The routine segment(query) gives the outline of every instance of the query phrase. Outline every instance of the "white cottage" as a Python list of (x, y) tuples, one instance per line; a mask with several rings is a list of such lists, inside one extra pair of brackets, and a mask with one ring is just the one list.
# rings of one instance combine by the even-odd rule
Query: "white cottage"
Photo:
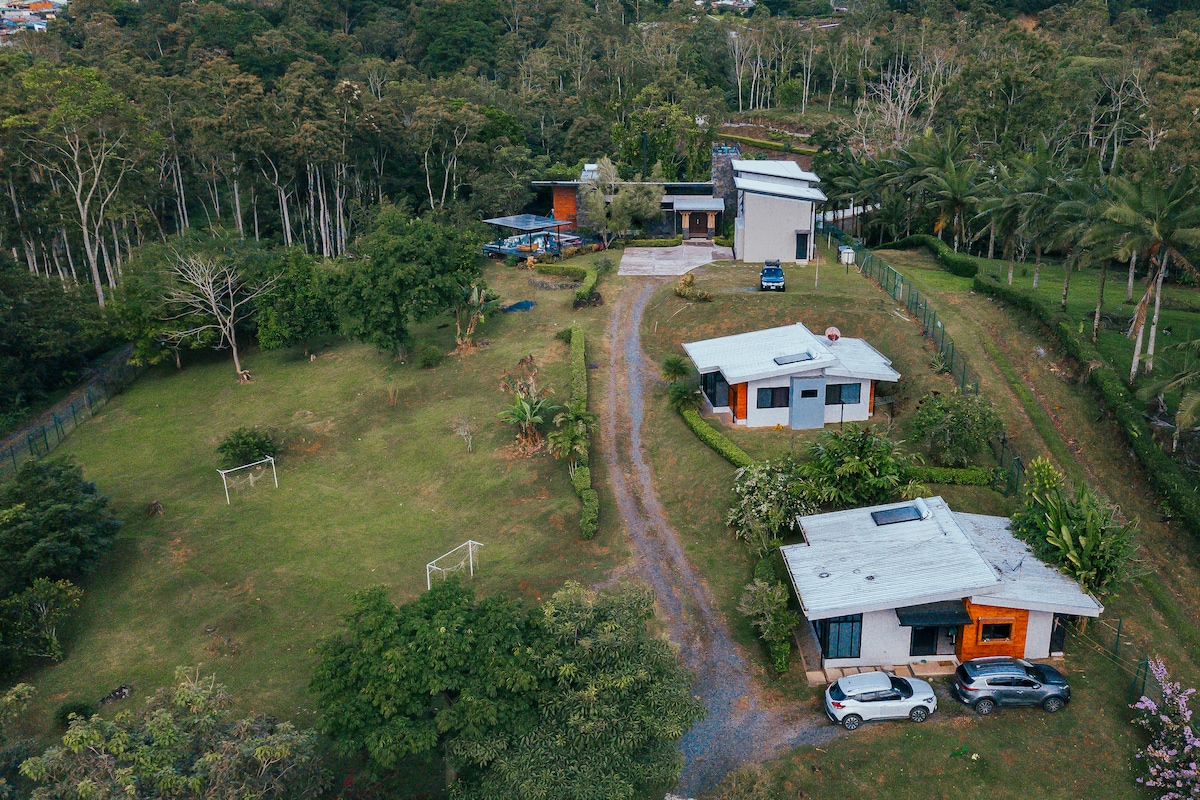
[(731, 163), (737, 205), (734, 242), (734, 255), (736, 259), (749, 262), (776, 260), (787, 263), (807, 262), (815, 259), (816, 204), (826, 201), (826, 195), (816, 186), (821, 180), (816, 174), (801, 169), (794, 161), (768, 161), (733, 159)]
[(842, 337), (832, 327), (823, 338), (815, 335), (800, 323), (686, 344), (682, 346), (700, 374), (705, 406), (710, 411), (730, 414), (735, 422), (750, 427), (787, 426), (793, 429), (818, 429), (829, 423), (865, 421), (874, 413), (876, 381), (896, 381), (901, 377), (889, 360), (862, 339)]
[(1037, 659), (1062, 652), (1065, 616), (1097, 617), (1104, 608), (1072, 579), (1039, 561), (1025, 544), (1011, 535), (1008, 518), (953, 512), (940, 496), (912, 501), (799, 517), (804, 541), (780, 549), (805, 617), (819, 643), (824, 668), (907, 664), (929, 660), (959, 661), (984, 656), (1010, 656)]

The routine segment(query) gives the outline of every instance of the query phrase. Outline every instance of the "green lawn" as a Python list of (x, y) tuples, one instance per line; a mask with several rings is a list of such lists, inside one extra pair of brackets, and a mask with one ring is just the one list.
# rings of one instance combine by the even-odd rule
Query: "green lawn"
[[(487, 278), (507, 303), (532, 298), (539, 304), (529, 313), (493, 314), (478, 332), (490, 345), (426, 371), (351, 342), (316, 348), (313, 362), (297, 351), (246, 354), (244, 361), (255, 377), (249, 385), (236, 385), (231, 363), (223, 356), (202, 357), (178, 373), (164, 366), (151, 371), (69, 439), (59, 452), (76, 459), (112, 502), (124, 523), (118, 545), (86, 587), (85, 602), (65, 633), (66, 659), (29, 677), (39, 690), (37, 704), (25, 721), (26, 732), (46, 735), (52, 709), (67, 698), (97, 699), (122, 682), (135, 687), (134, 705), (171, 679), (175, 665), (201, 665), (228, 685), (241, 706), (311, 725), (315, 713), (305, 689), (318, 640), (336, 630), (351, 594), (373, 584), (389, 584), (397, 601), (409, 600), (425, 589), (425, 563), (471, 538), (484, 543), (474, 587), (540, 599), (567, 579), (596, 582), (627, 555), (611, 506), (605, 506), (602, 533), (592, 543), (579, 540), (579, 504), (562, 465), (545, 456), (516, 458), (509, 448), (514, 432), (496, 419), (507, 398), (498, 391), (501, 373), (532, 352), (542, 385), (553, 387), (560, 402), (568, 396), (567, 348), (554, 334), (578, 320), (590, 334), (588, 359), (602, 361), (603, 308), (571, 311), (572, 292), (533, 289), (534, 273), (492, 265)], [(241, 425), (266, 425), (283, 435), (278, 489), (263, 483), (236, 492), (227, 507), (213, 449), (226, 433)], [(453, 328), (444, 317), (421, 327), (417, 335), (452, 350)], [(451, 429), (451, 419), (467, 414), (479, 425), (472, 455)], [(163, 517), (146, 514), (152, 501), (163, 503)]]

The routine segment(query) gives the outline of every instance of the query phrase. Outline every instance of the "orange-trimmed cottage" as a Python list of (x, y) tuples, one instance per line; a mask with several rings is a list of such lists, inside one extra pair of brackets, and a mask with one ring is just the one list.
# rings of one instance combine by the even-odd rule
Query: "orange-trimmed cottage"
[(1072, 579), (1038, 560), (1025, 544), (1011, 535), (1008, 518), (953, 512), (940, 497), (799, 517), (804, 541), (780, 548), (806, 619), (819, 643), (823, 667), (877, 666), (1004, 655), (1030, 659), (1045, 658), (1063, 651), (1064, 619), (1075, 616), (1098, 617), (1104, 608)]

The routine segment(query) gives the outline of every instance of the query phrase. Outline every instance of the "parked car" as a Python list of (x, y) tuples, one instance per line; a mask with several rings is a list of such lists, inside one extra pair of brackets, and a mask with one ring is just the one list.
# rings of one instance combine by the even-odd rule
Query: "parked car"
[(779, 260), (770, 260), (765, 262), (760, 274), (760, 290), (765, 291), (786, 291), (784, 274)]
[(930, 684), (920, 679), (900, 677), (879, 671), (843, 676), (828, 686), (825, 693), (825, 711), (830, 720), (852, 731), (858, 728), (864, 721), (907, 718), (918, 723), (924, 722), (937, 708), (936, 694)]
[(998, 656), (972, 659), (961, 664), (956, 670), (953, 693), (962, 702), (974, 708), (977, 713), (988, 716), (998, 706), (1040, 706), (1049, 713), (1055, 713), (1069, 703), (1072, 691), (1065, 676), (1052, 666), (1033, 663), (1018, 658)]

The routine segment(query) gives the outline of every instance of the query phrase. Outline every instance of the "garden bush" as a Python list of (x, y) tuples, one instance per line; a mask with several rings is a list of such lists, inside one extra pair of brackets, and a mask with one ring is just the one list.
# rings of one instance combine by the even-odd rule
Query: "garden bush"
[(1025, 292), (976, 277), (974, 281), (974, 288), (1026, 313), (1048, 326), (1058, 339), (1067, 353), (1080, 364), (1089, 366), (1088, 380), (1098, 391), (1105, 405), (1125, 432), (1130, 447), (1144, 468), (1149, 480), (1166, 502), (1167, 512), (1182, 519), (1194, 534), (1200, 535), (1200, 485), (1186, 474), (1176, 460), (1156, 443), (1152, 429), (1145, 419), (1144, 404), (1136, 398), (1108, 360), (1063, 317)]
[(265, 429), (254, 427), (241, 427), (233, 431), (218, 445), (217, 450), (224, 468), (232, 468), (255, 462), (277, 454), (278, 446), (271, 433)]
[(1200, 796), (1200, 774), (1195, 766), (1200, 757), (1200, 738), (1196, 734), (1189, 705), (1195, 689), (1183, 689), (1181, 684), (1170, 680), (1165, 663), (1159, 657), (1149, 660), (1149, 671), (1161, 689), (1161, 698), (1158, 702), (1144, 695), (1131, 706), (1137, 713), (1134, 724), (1150, 735), (1150, 742), (1136, 757), (1146, 773), (1136, 779), (1139, 784), (1153, 790), (1153, 795), (1164, 800), (1178, 800)]
[(687, 273), (680, 278), (674, 289), (674, 293), (681, 298), (694, 302), (708, 302), (713, 299), (713, 295), (709, 292), (699, 290), (695, 288), (695, 276), (691, 273)]
[(788, 608), (789, 594), (787, 587), (781, 582), (755, 579), (752, 583), (746, 585), (739, 601), (738, 610), (750, 618), (752, 625), (758, 630), (760, 637), (767, 644), (773, 667), (777, 673), (782, 674), (789, 668), (791, 631), (800, 621), (800, 615)]
[(588, 398), (588, 391), (585, 336), (581, 328), (572, 325), (570, 332), (570, 359), (569, 363), (571, 382), (571, 406), (581, 411), (586, 410)]
[(759, 559), (767, 559), (786, 534), (799, 532), (800, 527), (796, 517), (815, 512), (817, 507), (794, 488), (798, 478), (799, 466), (793, 458), (786, 457), (780, 459), (756, 462), (740, 471), (733, 486), (734, 500), (726, 520), (735, 537), (745, 543)]
[(418, 346), (416, 353), (416, 362), (422, 368), (427, 369), (431, 369), (440, 365), (444, 359), (444, 354), (441, 348), (434, 344), (430, 343), (425, 343)]
[(89, 701), (79, 699), (67, 701), (58, 705), (54, 712), (53, 717), (55, 724), (60, 728), (64, 730), (68, 728), (70, 723), (70, 717), (74, 715), (87, 720), (97, 711)]
[(581, 266), (558, 263), (553, 264), (540, 264), (536, 267), (536, 271), (540, 274), (563, 277), (569, 278), (574, 281), (582, 281), (586, 278), (588, 270)]
[(997, 481), (997, 468), (978, 467), (978, 466), (962, 468), (911, 466), (906, 470), (906, 479), (923, 483), (946, 485), (981, 486), (993, 486)]
[(750, 466), (753, 462), (749, 455), (713, 427), (700, 416), (699, 412), (693, 409), (681, 411), (682, 418), (701, 441), (738, 468)]
[(979, 273), (978, 263), (974, 257), (963, 253), (955, 253), (951, 247), (937, 237), (925, 234), (916, 234), (905, 238), (881, 245), (874, 249), (911, 249), (919, 247), (924, 247), (931, 251), (935, 258), (947, 271), (960, 277), (973, 278)]
[(586, 270), (586, 274), (580, 286), (576, 289), (574, 298), (575, 302), (575, 307), (579, 307), (593, 303), (595, 299), (593, 296), (599, 279), (599, 273), (593, 268)]
[(666, 238), (636, 239), (625, 240), (625, 246), (630, 247), (672, 247), (681, 245), (683, 241), (683, 236), (679, 235), (674, 237)]
[(734, 238), (731, 236), (718, 236), (720, 235), (714, 237), (713, 241), (715, 245), (722, 247), (728, 247), (730, 248), (734, 246)]
[(580, 523), (582, 538), (592, 540), (598, 531), (599, 500), (597, 492), (592, 489), (588, 489), (581, 493), (581, 498), (583, 504)]
[(575, 473), (572, 477), (572, 484), (577, 494), (582, 498), (584, 492), (592, 488), (590, 469), (588, 466), (577, 466)]
[(778, 580), (778, 577), (772, 556), (768, 556), (761, 558), (756, 562), (754, 570), (754, 579), (768, 582)]
[(919, 402), (913, 422), (914, 435), (930, 448), (935, 459), (943, 466), (964, 466), (987, 446), (989, 441), (1003, 432), (1003, 421), (987, 399), (979, 395), (966, 395), (956, 389), (950, 393), (935, 392), (927, 395)]

